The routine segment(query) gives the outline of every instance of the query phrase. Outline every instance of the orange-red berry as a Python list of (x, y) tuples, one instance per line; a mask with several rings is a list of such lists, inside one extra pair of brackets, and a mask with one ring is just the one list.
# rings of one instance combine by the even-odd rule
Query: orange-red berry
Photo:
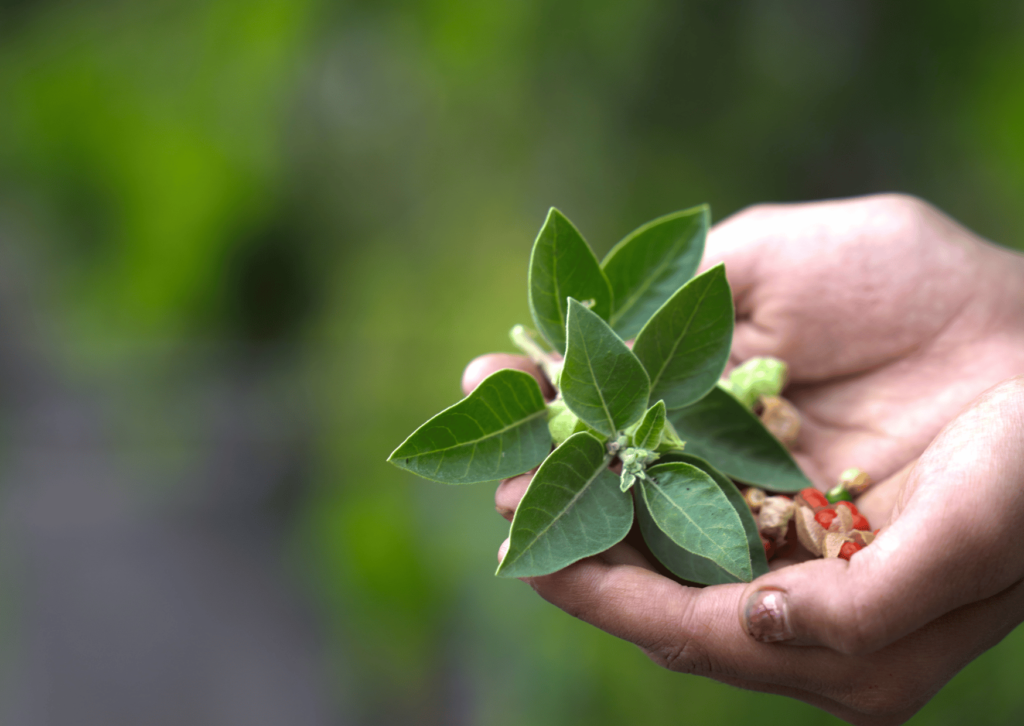
[(770, 560), (774, 557), (776, 550), (774, 542), (770, 539), (764, 537), (760, 537), (764, 547), (766, 558)]
[(815, 513), (815, 519), (824, 529), (828, 529), (837, 515), (834, 509), (828, 508), (820, 510)]
[(826, 507), (828, 506), (828, 502), (825, 496), (819, 490), (812, 488), (806, 488), (800, 491), (799, 495), (811, 508)]
[(858, 509), (852, 502), (846, 501), (839, 501), (835, 506), (836, 509), (841, 506), (845, 506), (850, 510), (851, 514), (856, 515), (860, 514)]
[(853, 554), (862, 549), (862, 546), (854, 542), (846, 542), (840, 547), (839, 557), (843, 559), (849, 560)]
[(870, 531), (870, 526), (868, 520), (862, 515), (858, 513), (855, 513), (852, 518), (853, 522), (852, 525), (853, 529), (857, 530)]

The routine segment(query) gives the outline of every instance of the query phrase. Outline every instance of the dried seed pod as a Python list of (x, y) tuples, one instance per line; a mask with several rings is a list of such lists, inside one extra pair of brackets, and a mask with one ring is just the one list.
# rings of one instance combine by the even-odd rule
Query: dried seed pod
[(874, 532), (861, 530), (854, 530), (851, 536), (851, 540), (865, 547), (869, 545), (877, 536)]
[(753, 513), (758, 513), (765, 500), (767, 499), (767, 495), (765, 491), (756, 487), (748, 487), (743, 493), (744, 499)]
[(814, 510), (805, 506), (798, 506), (794, 517), (800, 544), (813, 554), (817, 556), (822, 556), (825, 530), (816, 520)]
[(854, 497), (857, 497), (864, 493), (873, 483), (869, 475), (865, 472), (856, 468), (849, 468), (841, 473), (839, 477), (839, 484)]
[(792, 500), (784, 496), (772, 496), (766, 498), (759, 511), (757, 519), (759, 533), (763, 536), (773, 540), (780, 549), (785, 542), (789, 521), (794, 515), (796, 506)]
[(849, 541), (844, 535), (838, 532), (827, 532), (824, 540), (823, 553), (824, 557), (829, 558), (839, 557), (840, 552), (843, 544)]
[(792, 403), (779, 396), (761, 396), (759, 400), (763, 408), (760, 415), (762, 422), (787, 448), (791, 448), (796, 444), (799, 434), (801, 422), (799, 413)]
[(837, 531), (847, 537), (854, 529), (853, 515), (849, 508), (836, 506), (836, 511), (837, 515), (829, 529), (831, 531)]

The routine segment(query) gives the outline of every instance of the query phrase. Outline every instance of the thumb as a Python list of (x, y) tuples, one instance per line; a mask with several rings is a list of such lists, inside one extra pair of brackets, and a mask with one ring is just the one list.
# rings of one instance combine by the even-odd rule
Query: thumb
[(872, 653), (958, 607), (994, 596), (1024, 577), (1024, 546), (1017, 530), (1024, 508), (1019, 492), (1024, 484), (1024, 376), (997, 385), (979, 397), (941, 432), (904, 481), (894, 520), (874, 542), (847, 561), (839, 559), (816, 560), (776, 571), (751, 583), (743, 594), (740, 617), (749, 635), (764, 642), (790, 640), (798, 644), (823, 645), (847, 654)]

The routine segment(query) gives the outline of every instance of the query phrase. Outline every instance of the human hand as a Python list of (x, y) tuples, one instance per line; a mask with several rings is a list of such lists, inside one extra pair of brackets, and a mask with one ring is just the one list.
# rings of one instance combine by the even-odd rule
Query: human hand
[[(703, 269), (724, 261), (736, 303), (737, 320), (731, 358), (734, 364), (756, 355), (772, 355), (789, 363), (790, 381), (785, 394), (800, 410), (803, 428), (793, 454), (805, 472), (821, 488), (831, 487), (844, 469), (857, 466), (881, 482), (918, 457), (945, 424), (985, 389), (1024, 370), (1024, 257), (987, 243), (922, 201), (898, 194), (808, 204), (755, 206), (723, 221), (710, 232)], [(883, 518), (887, 512), (869, 499), (869, 510)]]
[[(875, 543), (850, 560), (816, 560), (772, 573), (750, 584), (689, 589), (658, 575), (640, 553), (625, 543), (555, 574), (529, 581), (541, 595), (571, 613), (641, 646), (657, 662), (679, 671), (702, 673), (739, 686), (798, 697), (855, 723), (900, 723), (914, 713), (960, 668), (1006, 634), (1024, 617), (1024, 559), (1011, 530), (1024, 504), (1017, 493), (1024, 480), (1024, 381), (1016, 378), (988, 392), (934, 438), (940, 428), (982, 389), (1024, 368), (1024, 344), (1012, 325), (1024, 309), (1018, 291), (1024, 278), (1020, 258), (988, 246), (917, 200), (888, 197), (788, 207), (755, 208), (723, 223), (710, 236), (706, 264), (724, 261), (737, 298), (736, 359), (770, 353), (790, 361), (793, 386), (788, 392), (806, 418), (796, 457), (819, 483), (827, 483), (842, 469), (854, 464), (885, 480), (857, 503), (874, 523), (890, 523)], [(470, 387), (496, 367), (532, 368), (522, 359), (483, 357), (469, 366), (463, 383)], [(524, 475), (501, 484), (496, 498), (499, 510), (509, 518), (530, 479)], [(745, 631), (765, 641), (788, 641), (787, 645), (764, 645)], [(934, 291), (934, 279), (945, 280), (945, 288)]]

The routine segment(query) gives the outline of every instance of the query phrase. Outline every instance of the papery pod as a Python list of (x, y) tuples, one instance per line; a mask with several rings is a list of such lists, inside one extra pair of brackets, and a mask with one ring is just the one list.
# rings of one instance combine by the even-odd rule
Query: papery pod
[(813, 554), (817, 556), (822, 556), (826, 530), (815, 520), (815, 512), (808, 506), (797, 506), (795, 516), (797, 533), (800, 544)]

